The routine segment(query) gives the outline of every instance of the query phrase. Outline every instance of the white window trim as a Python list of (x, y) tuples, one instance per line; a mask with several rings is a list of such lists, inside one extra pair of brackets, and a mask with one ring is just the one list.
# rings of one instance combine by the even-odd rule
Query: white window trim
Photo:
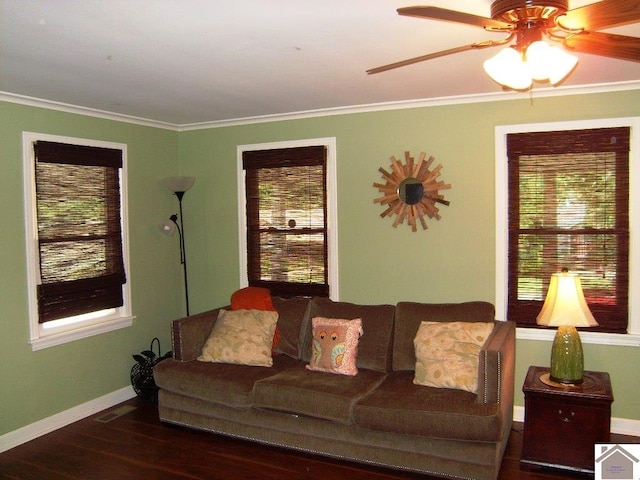
[[(618, 127), (630, 127), (630, 155), (629, 159), (630, 179), (629, 219), (630, 223), (629, 288), (629, 313), (628, 334), (620, 334), (593, 332), (581, 332), (582, 343), (640, 347), (640, 117), (607, 119), (499, 126), (495, 127), (495, 163), (496, 261), (496, 314), (506, 320), (508, 277), (508, 168), (506, 138), (508, 134), (516, 133)], [(517, 339), (545, 340), (552, 341), (555, 334), (554, 330), (523, 328), (517, 328)]]
[(71, 144), (120, 149), (123, 154), (123, 165), (121, 173), (121, 217), (123, 237), (122, 242), (125, 270), (129, 276), (128, 206), (127, 183), (127, 148), (125, 144), (29, 132), (23, 132), (23, 171), (24, 193), (28, 305), (30, 334), (29, 343), (34, 351), (119, 329), (131, 326), (133, 322), (131, 303), (131, 292), (129, 279), (123, 286), (124, 306), (115, 309), (113, 313), (96, 318), (79, 321), (63, 326), (46, 330), (38, 321), (37, 286), (40, 278), (39, 269), (35, 183), (35, 161), (33, 143), (40, 140)]
[(336, 141), (335, 137), (322, 138), (240, 145), (237, 146), (237, 180), (238, 202), (239, 262), (240, 288), (248, 287), (247, 256), (246, 198), (245, 173), (243, 167), (243, 152), (248, 151), (316, 146), (321, 145), (327, 147), (327, 185), (328, 247), (328, 278), (330, 290), (330, 298), (336, 302), (339, 297), (338, 264), (338, 227), (337, 192)]

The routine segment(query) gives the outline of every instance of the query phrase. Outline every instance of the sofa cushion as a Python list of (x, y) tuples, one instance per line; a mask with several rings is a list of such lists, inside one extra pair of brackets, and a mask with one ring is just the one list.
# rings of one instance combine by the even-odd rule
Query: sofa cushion
[(321, 317), (313, 317), (312, 322), (313, 337), (312, 342), (312, 357), (307, 367), (310, 370), (347, 375), (356, 375), (358, 371), (356, 364), (359, 340), (363, 332), (361, 319), (332, 319)]
[(369, 370), (360, 370), (357, 376), (334, 375), (322, 372), (310, 371), (303, 367), (295, 367), (282, 372), (257, 381), (254, 387), (253, 398), (254, 406), (296, 414), (332, 420), (347, 424), (351, 423), (353, 406), (360, 398), (378, 385), (384, 378), (385, 374)]
[(274, 353), (280, 353), (299, 359), (301, 355), (301, 348), (299, 347), (301, 340), (301, 335), (303, 335), (302, 327), (307, 317), (310, 299), (306, 297), (295, 297), (287, 299), (274, 296), (272, 300), (274, 306), (279, 315), (277, 324), (280, 335), (279, 343), (275, 346)]
[(252, 392), (255, 381), (265, 378), (302, 363), (285, 355), (274, 356), (274, 365), (269, 368), (256, 368), (233, 364), (200, 362), (196, 361), (184, 362), (168, 359), (158, 363), (154, 369), (154, 379), (159, 387), (179, 394), (236, 408), (249, 407), (253, 404)]
[(414, 340), (416, 360), (414, 383), (426, 386), (460, 389), (476, 393), (478, 385), (478, 371), (479, 353), (481, 348), (489, 336), (494, 326), (493, 322), (429, 322), (423, 321)]
[(202, 349), (202, 354), (196, 359), (205, 362), (212, 362), (269, 367), (273, 365), (271, 350), (278, 314), (274, 311), (250, 310), (235, 310), (229, 311), (221, 309), (210, 335)]
[(427, 387), (413, 384), (413, 371), (397, 371), (390, 373), (380, 386), (359, 401), (354, 408), (354, 423), (360, 427), (385, 432), (436, 438), (494, 442), (500, 440), (502, 435), (501, 430), (502, 425), (498, 404), (482, 404), (475, 401), (476, 395), (466, 391), (442, 388)]
[(453, 321), (476, 322), (493, 322), (495, 314), (494, 306), (489, 302), (475, 301), (455, 304), (431, 304), (408, 302), (400, 302), (396, 305), (393, 350), (393, 370), (414, 370), (416, 361), (415, 352), (413, 342), (422, 321), (449, 322)]
[[(391, 349), (395, 307), (391, 305), (360, 305), (343, 302), (335, 302), (326, 298), (316, 297), (311, 300), (309, 318), (318, 317), (352, 319), (361, 318), (364, 334), (360, 340), (358, 348), (357, 367), (382, 372), (389, 371), (391, 363)], [(305, 327), (305, 335), (302, 347), (302, 359), (306, 362), (310, 362), (312, 351), (312, 326), (310, 320)], [(409, 346), (413, 349), (411, 342)]]

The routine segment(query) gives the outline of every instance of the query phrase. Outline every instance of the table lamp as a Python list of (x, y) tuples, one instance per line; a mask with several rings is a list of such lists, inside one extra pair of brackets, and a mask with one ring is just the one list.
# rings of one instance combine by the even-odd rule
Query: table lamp
[(598, 324), (591, 313), (584, 297), (579, 276), (563, 269), (561, 273), (556, 273), (552, 275), (546, 298), (541, 311), (537, 317), (537, 324), (545, 326), (558, 327), (552, 346), (550, 372), (550, 379), (561, 384), (579, 384), (583, 382), (584, 363), (582, 346), (579, 334), (576, 327), (588, 327), (597, 326)]

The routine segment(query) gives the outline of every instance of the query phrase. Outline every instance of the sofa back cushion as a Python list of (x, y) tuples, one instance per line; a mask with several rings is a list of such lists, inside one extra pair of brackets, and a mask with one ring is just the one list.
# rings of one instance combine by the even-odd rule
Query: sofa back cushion
[(305, 297), (282, 298), (273, 296), (272, 301), (273, 305), (279, 315), (277, 325), (280, 336), (278, 343), (274, 347), (274, 353), (284, 354), (296, 359), (300, 359), (302, 349), (300, 347), (300, 339), (303, 334), (302, 327), (305, 323), (311, 298)]
[(479, 301), (451, 304), (431, 304), (408, 302), (401, 302), (397, 304), (395, 314), (395, 325), (393, 347), (393, 370), (414, 370), (416, 362), (415, 350), (413, 342), (422, 321), (439, 322), (493, 322), (495, 314), (495, 308), (491, 303)]
[(317, 317), (344, 319), (362, 319), (363, 334), (358, 344), (357, 367), (382, 372), (390, 372), (391, 362), (391, 350), (395, 307), (391, 305), (361, 305), (344, 302), (335, 302), (326, 298), (316, 297), (311, 300), (308, 320), (304, 328), (305, 333), (302, 342), (302, 361), (310, 362), (312, 351), (312, 318)]

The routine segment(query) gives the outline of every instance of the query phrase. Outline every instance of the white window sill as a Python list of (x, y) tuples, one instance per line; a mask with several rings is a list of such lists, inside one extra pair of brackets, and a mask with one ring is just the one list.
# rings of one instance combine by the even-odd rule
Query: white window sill
[[(591, 332), (579, 332), (581, 340), (583, 344), (595, 344), (617, 346), (621, 346), (640, 347), (640, 334), (622, 334)], [(556, 331), (554, 330), (527, 328), (516, 328), (516, 339), (532, 340), (553, 341)]]
[(68, 331), (39, 337), (29, 341), (33, 351), (35, 351), (85, 338), (104, 333), (128, 327), (130, 327), (133, 323), (134, 316), (127, 316), (83, 327), (79, 327)]

